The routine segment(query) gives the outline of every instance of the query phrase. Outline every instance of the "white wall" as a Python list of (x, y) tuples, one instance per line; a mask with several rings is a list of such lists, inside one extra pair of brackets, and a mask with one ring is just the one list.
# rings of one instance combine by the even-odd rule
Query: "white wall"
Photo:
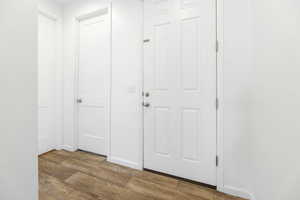
[(267, 0), (244, 0), (240, 1), (224, 0), (223, 32), (219, 36), (223, 38), (223, 62), (220, 68), (223, 73), (222, 77), (222, 130), (224, 135), (223, 142), (224, 186), (227, 191), (239, 190), (244, 194), (248, 193), (253, 199), (262, 200), (300, 200), (300, 163), (299, 159), (300, 145), (300, 125), (297, 121), (300, 111), (300, 81), (299, 77), (300, 71), (300, 58), (299, 54), (300, 38), (300, 2), (295, 0), (275, 0), (271, 2)]
[(218, 179), (223, 179), (218, 186), (222, 191), (250, 199), (252, 188), (251, 178), (256, 174), (253, 174), (252, 159), (252, 148), (256, 148), (252, 141), (252, 136), (253, 116), (251, 103), (253, 100), (253, 73), (253, 37), (251, 33), (253, 32), (252, 21), (252, 11), (250, 5), (251, 0), (235, 1), (219, 1), (219, 21), (218, 34), (221, 41), (221, 50), (219, 54), (218, 68), (219, 76), (219, 94), (221, 105), (219, 111), (219, 118), (218, 125), (219, 129), (218, 134), (222, 136), (222, 140), (219, 141), (219, 155), (221, 155), (223, 172), (218, 175)]
[[(111, 161), (137, 168), (141, 168), (141, 160), (142, 152), (140, 148), (142, 133), (141, 126), (142, 120), (141, 105), (142, 49), (142, 2), (138, 0), (132, 0), (128, 1), (120, 0), (114, 0), (112, 3), (112, 55), (113, 59), (112, 66), (112, 90), (111, 137), (111, 146), (109, 158)], [(65, 5), (64, 12), (64, 148), (70, 150), (76, 150), (76, 145), (74, 114), (74, 103), (75, 65), (74, 61), (76, 38), (76, 32), (75, 17), (103, 8), (110, 1), (106, 0), (76, 0), (69, 4)]]
[(38, 0), (38, 7), (39, 11), (52, 17), (56, 19), (56, 32), (57, 44), (56, 51), (57, 61), (56, 70), (55, 91), (55, 109), (56, 123), (55, 121), (56, 127), (55, 126), (56, 131), (54, 134), (55, 134), (56, 140), (56, 145), (57, 145), (56, 149), (61, 149), (63, 142), (63, 5), (59, 4), (52, 0)]
[(142, 168), (142, 157), (143, 151), (142, 146), (142, 135), (143, 131), (142, 126), (142, 73), (143, 27), (143, 5), (141, 0), (113, 0), (112, 23), (112, 32), (113, 36), (112, 45), (112, 103), (111, 107), (112, 111), (111, 128), (111, 161), (135, 168)]
[(37, 6), (37, 2), (34, 0), (21, 1), (17, 0), (0, 0), (0, 86), (1, 95), (0, 104), (0, 168), (0, 200), (37, 200), (38, 196), (37, 175)]
[(61, 20), (60, 23), (61, 24), (62, 24), (63, 12), (63, 5), (56, 2), (57, 1), (51, 0), (38, 0), (38, 8), (42, 11), (48, 12), (48, 13), (53, 15)]

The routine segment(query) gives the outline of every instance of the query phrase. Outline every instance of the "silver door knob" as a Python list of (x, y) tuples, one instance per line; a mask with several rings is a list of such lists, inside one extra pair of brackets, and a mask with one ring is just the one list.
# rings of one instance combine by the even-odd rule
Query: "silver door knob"
[(150, 103), (145, 103), (144, 101), (143, 106), (146, 107), (150, 107)]
[(79, 104), (83, 102), (82, 99), (77, 99), (77, 103)]

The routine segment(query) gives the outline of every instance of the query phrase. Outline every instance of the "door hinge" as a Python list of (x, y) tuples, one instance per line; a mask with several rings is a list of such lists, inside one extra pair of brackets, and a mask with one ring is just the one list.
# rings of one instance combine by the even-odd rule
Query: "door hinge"
[(216, 156), (216, 165), (218, 168), (219, 164), (219, 158), (220, 157)]
[(220, 99), (216, 98), (216, 110), (220, 109), (219, 108), (219, 100)]
[(216, 44), (216, 51), (218, 54), (219, 50), (219, 41), (217, 39)]

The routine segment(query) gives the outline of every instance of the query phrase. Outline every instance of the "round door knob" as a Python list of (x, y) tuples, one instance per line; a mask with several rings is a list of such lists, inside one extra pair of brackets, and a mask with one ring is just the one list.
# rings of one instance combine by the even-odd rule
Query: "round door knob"
[(150, 103), (143, 103), (143, 106), (146, 107), (150, 107)]

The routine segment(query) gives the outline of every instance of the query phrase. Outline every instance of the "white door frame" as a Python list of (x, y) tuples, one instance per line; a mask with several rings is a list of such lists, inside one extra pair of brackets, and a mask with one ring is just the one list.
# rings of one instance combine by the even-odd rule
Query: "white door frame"
[(216, 34), (216, 38), (218, 42), (218, 52), (216, 56), (217, 62), (217, 95), (219, 107), (217, 110), (217, 153), (218, 157), (217, 178), (217, 190), (219, 191), (223, 191), (224, 185), (224, 176), (223, 172), (224, 168), (223, 163), (223, 112), (223, 104), (222, 106), (223, 98), (223, 73), (222, 69), (223, 65), (223, 15), (223, 4), (222, 0), (216, 0), (216, 12), (217, 16), (216, 21), (216, 25), (217, 29)]
[(62, 138), (62, 127), (58, 127), (62, 120), (62, 116), (59, 115), (59, 105), (62, 104), (62, 86), (63, 85), (59, 86), (59, 80), (61, 79), (62, 75), (62, 74), (59, 68), (62, 68), (60, 59), (61, 50), (59, 49), (60, 43), (61, 34), (59, 30), (59, 23), (61, 23), (58, 17), (55, 15), (40, 8), (38, 10), (38, 16), (41, 15), (55, 22), (55, 42), (56, 40), (55, 49), (55, 89), (54, 94), (55, 92), (54, 102), (55, 100), (54, 109), (54, 113), (56, 117), (55, 120), (55, 149), (58, 150), (62, 149), (61, 147), (63, 139)]
[(112, 7), (111, 2), (104, 7), (100, 9), (91, 11), (80, 15), (74, 18), (74, 22), (76, 25), (76, 32), (75, 30), (76, 35), (74, 45), (75, 43), (75, 53), (74, 57), (75, 69), (74, 102), (74, 141), (74, 149), (76, 150), (78, 149), (79, 137), (79, 129), (78, 125), (79, 119), (78, 121), (79, 113), (77, 99), (78, 99), (79, 77), (79, 33), (80, 21), (86, 19), (93, 17), (102, 15), (107, 13), (109, 15), (110, 19), (110, 42), (111, 46), (110, 59), (110, 68), (109, 72), (110, 76), (109, 91), (110, 91), (109, 98), (109, 128), (108, 134), (105, 135), (105, 146), (107, 159), (110, 160), (111, 156), (111, 94), (112, 82), (111, 84), (112, 76), (112, 22), (112, 14), (111, 9)]

